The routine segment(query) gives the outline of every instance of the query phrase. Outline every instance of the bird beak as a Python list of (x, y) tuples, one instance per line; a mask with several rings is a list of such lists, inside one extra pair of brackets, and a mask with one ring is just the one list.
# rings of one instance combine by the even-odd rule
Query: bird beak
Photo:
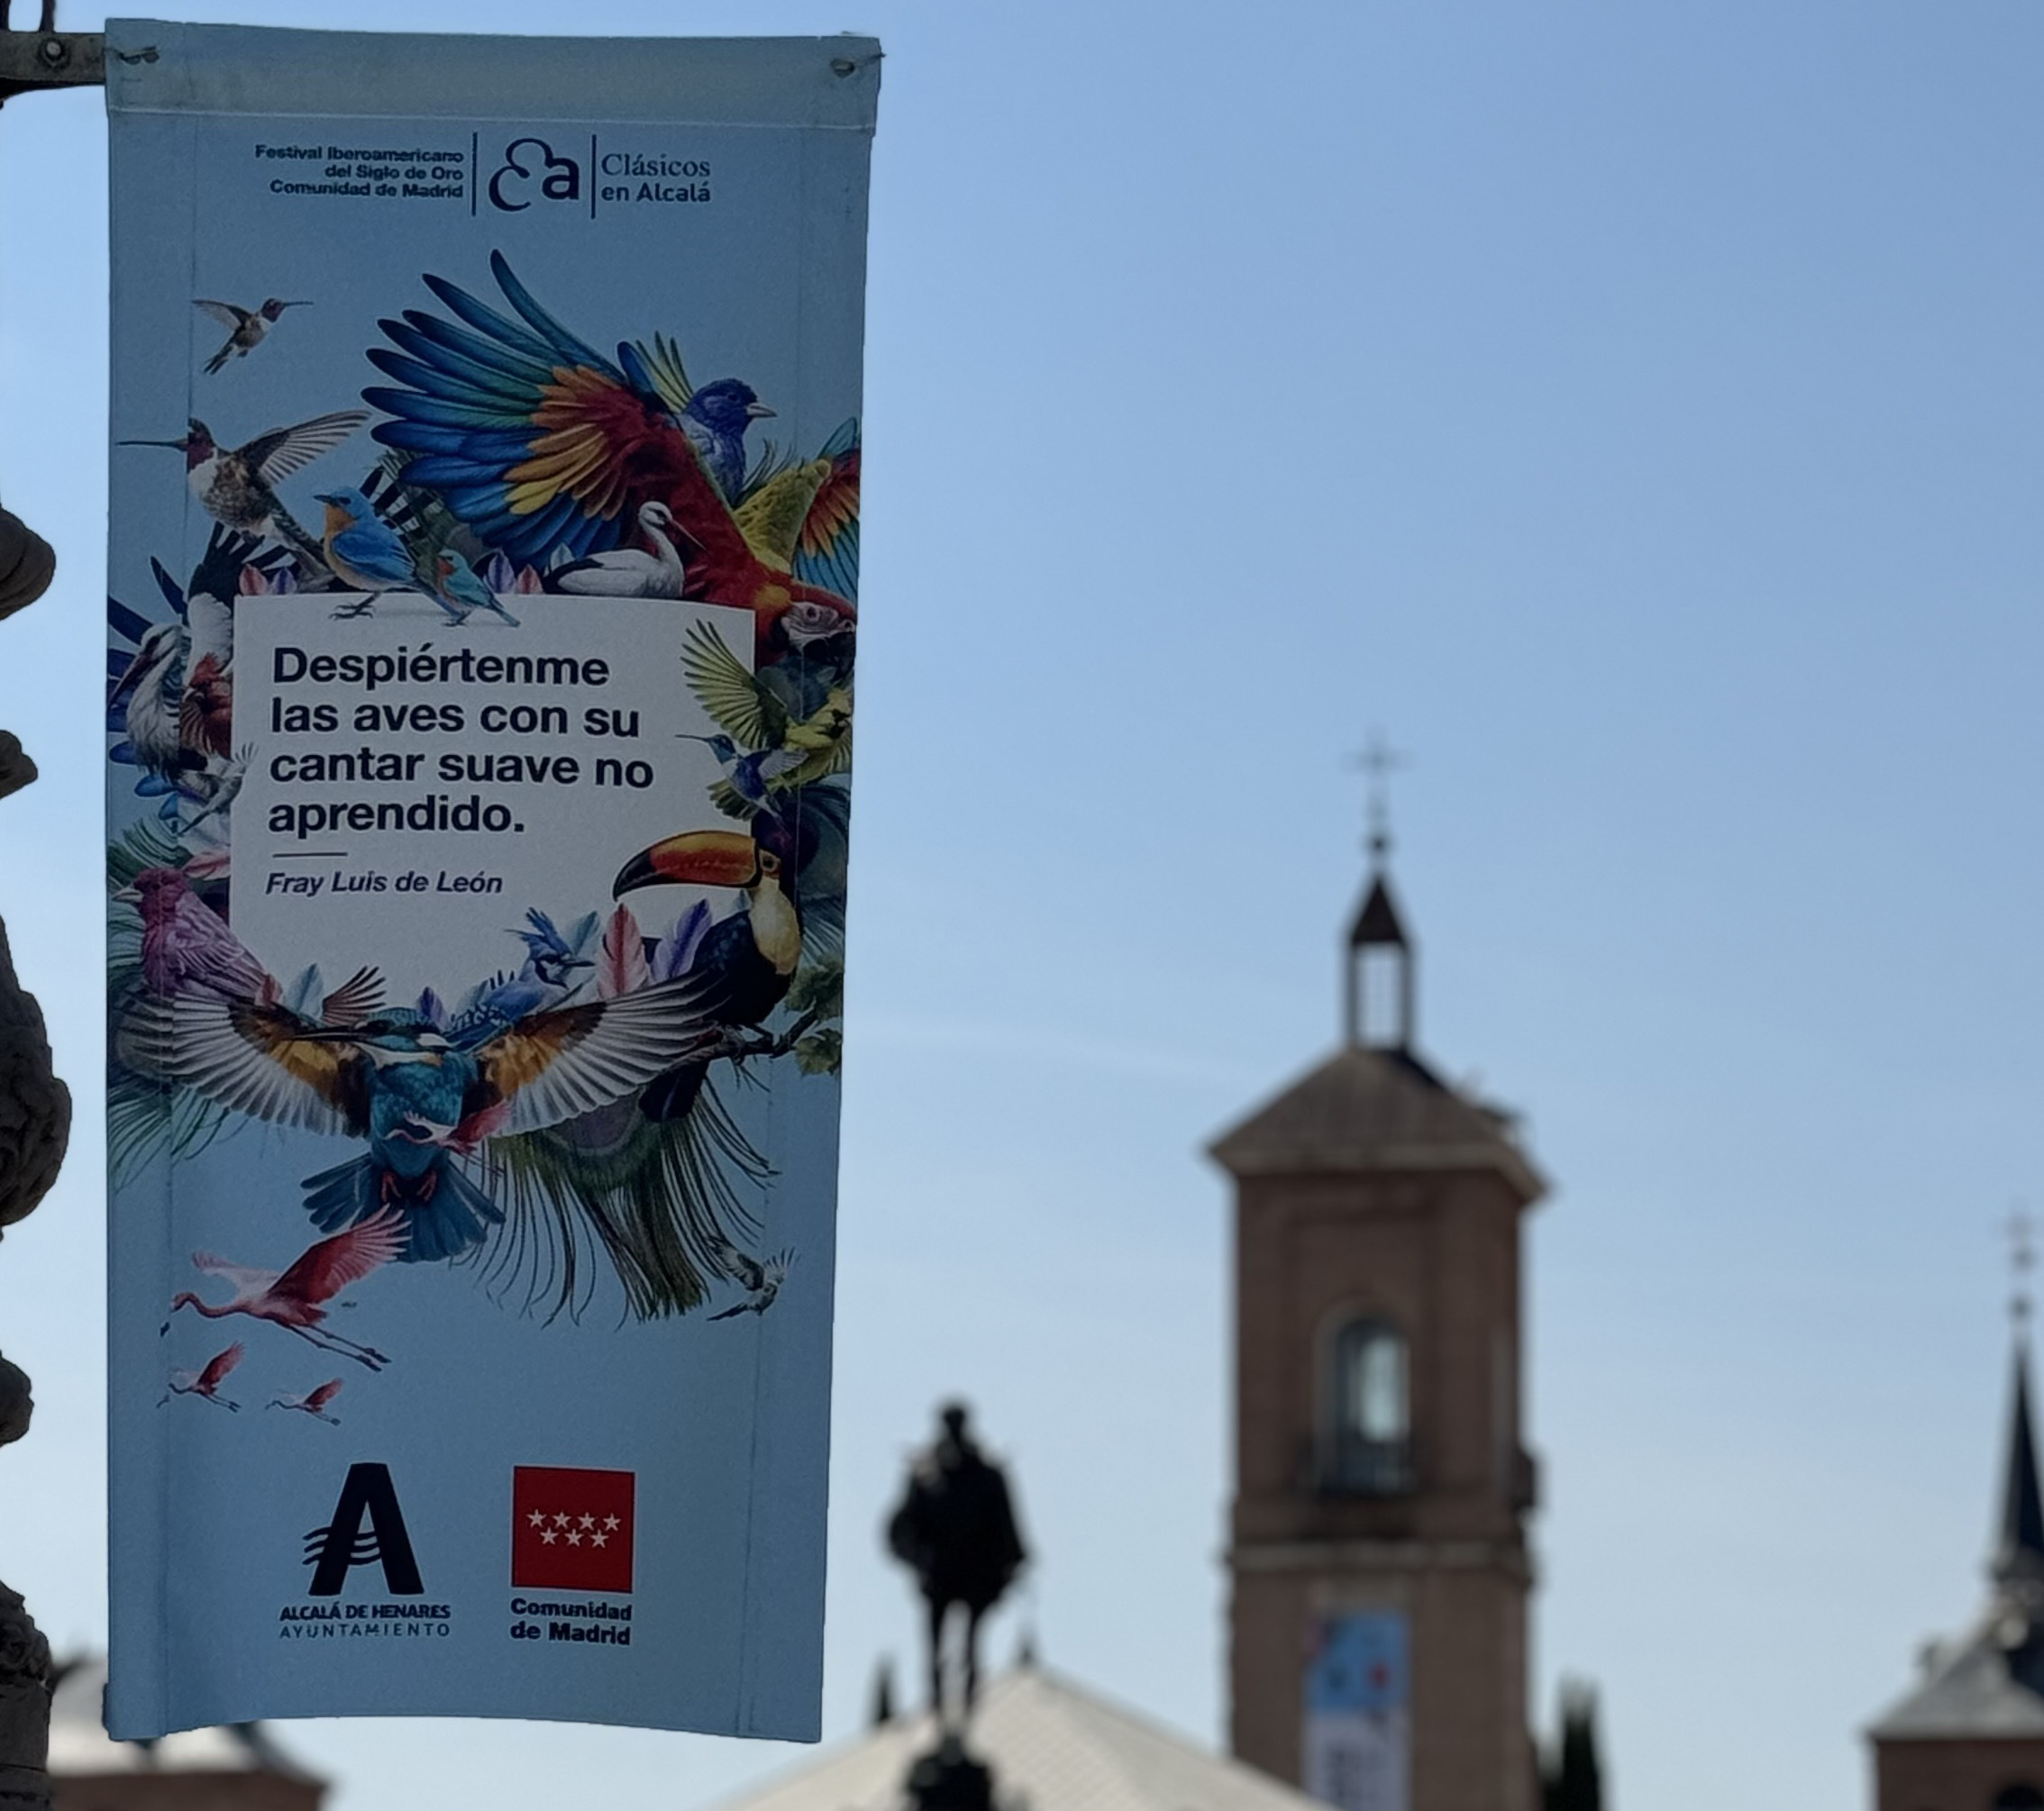
[(130, 906), (139, 906), (141, 901), (141, 896), (136, 887), (130, 886), (117, 889), (111, 895), (112, 900)]
[(746, 417), (750, 420), (773, 417), (777, 413), (772, 408), (756, 401), (746, 406), (745, 412)]
[(664, 840), (634, 856), (618, 873), (613, 886), (614, 899), (631, 890), (660, 885), (688, 885), (741, 887), (750, 885), (758, 876), (757, 847), (752, 836), (723, 830), (685, 833)]

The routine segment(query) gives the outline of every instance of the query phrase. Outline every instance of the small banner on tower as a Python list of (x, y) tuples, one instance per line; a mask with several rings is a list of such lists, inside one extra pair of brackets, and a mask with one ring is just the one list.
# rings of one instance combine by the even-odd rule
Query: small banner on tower
[(841, 1007), (857, 592), (864, 225), (881, 51), (865, 39), (635, 41), (331, 34), (124, 22), (109, 25), (114, 310), (108, 774), (112, 1732), (122, 1738), (281, 1715), (415, 1713), (565, 1718), (803, 1740), (818, 1733)]

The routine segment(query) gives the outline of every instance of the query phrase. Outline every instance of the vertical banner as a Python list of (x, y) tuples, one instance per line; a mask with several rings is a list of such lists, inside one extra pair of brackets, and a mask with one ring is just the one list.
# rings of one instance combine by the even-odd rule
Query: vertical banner
[(1401, 1612), (1365, 1612), (1333, 1617), (1320, 1624), (1307, 1674), (1302, 1784), (1309, 1795), (1345, 1811), (1410, 1811), (1409, 1623)]
[(839, 1059), (857, 584), (865, 194), (881, 52), (864, 39), (607, 41), (316, 33), (123, 22), (109, 25), (114, 314), (108, 725), (112, 1732), (122, 1738), (269, 1716), (406, 1713), (541, 1716), (814, 1740), (819, 1708)]

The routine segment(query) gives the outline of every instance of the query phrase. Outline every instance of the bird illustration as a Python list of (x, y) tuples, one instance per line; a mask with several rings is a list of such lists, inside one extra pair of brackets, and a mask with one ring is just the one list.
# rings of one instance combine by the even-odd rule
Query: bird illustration
[(108, 696), (109, 728), (125, 738), (115, 753), (141, 769), (155, 794), (173, 790), (181, 774), (203, 767), (203, 755), (185, 745), (182, 719), (187, 634), (183, 621), (151, 623), (114, 681)]
[(746, 816), (767, 802), (770, 796), (845, 770), (851, 763), (852, 701), (848, 689), (832, 683), (837, 669), (787, 660), (750, 673), (707, 623), (698, 623), (686, 637), (681, 660), (689, 687), (725, 733), (712, 737), (684, 736), (706, 742), (728, 775), (710, 789), (713, 802), (727, 815)]
[(746, 1314), (763, 1315), (773, 1304), (797, 1254), (789, 1249), (766, 1260), (753, 1259), (726, 1241), (718, 1240), (713, 1251), (725, 1275), (745, 1288), (748, 1298), (709, 1317), (716, 1322)]
[(684, 595), (687, 567), (670, 533), (674, 515), (665, 504), (651, 499), (638, 507), (636, 522), (653, 551), (650, 553), (636, 548), (622, 547), (563, 564), (544, 576), (546, 590), (576, 595), (680, 599)]
[(598, 915), (587, 914), (564, 933), (543, 910), (528, 908), (526, 930), (510, 932), (526, 945), (526, 957), (516, 972), (509, 977), (500, 973), (477, 987), (452, 1015), (426, 1010), (425, 1016), (459, 1043), (474, 1040), (481, 1028), (500, 1029), (534, 1011), (562, 1006), (587, 985), (586, 972), (596, 969), (596, 959), (587, 952), (598, 936)]
[(251, 1000), (260, 998), (274, 986), (263, 967), (227, 925), (192, 889), (187, 876), (178, 868), (157, 867), (141, 870), (130, 884), (112, 895), (116, 901), (134, 906), (141, 919), (141, 972), (145, 985), (156, 994), (170, 997), (187, 992), (209, 992), (224, 998)]
[(304, 1412), (330, 1424), (338, 1425), (338, 1417), (325, 1413), (326, 1406), (342, 1388), (344, 1380), (337, 1378), (326, 1381), (303, 1395), (287, 1394), (273, 1398), (268, 1406)]
[(501, 618), (508, 626), (518, 627), (518, 620), (502, 604), (464, 558), (451, 547), (443, 547), (434, 557), (433, 594), (456, 624), (465, 621), (474, 610), (482, 609)]
[(242, 1315), (278, 1325), (327, 1351), (352, 1359), (375, 1370), (390, 1362), (385, 1354), (324, 1327), (327, 1303), (342, 1290), (402, 1255), (406, 1239), (401, 1215), (386, 1211), (312, 1245), (283, 1272), (234, 1264), (207, 1252), (194, 1252), (191, 1261), (202, 1273), (227, 1280), (236, 1292), (227, 1303), (212, 1305), (192, 1290), (177, 1293), (170, 1305), (170, 1315), (187, 1306), (209, 1319)]
[(306, 302), (269, 298), (256, 309), (247, 310), (229, 302), (196, 298), (194, 305), (231, 330), (227, 340), (204, 368), (208, 375), (218, 373), (232, 358), (244, 357), (260, 344), (287, 307), (311, 305)]
[(660, 884), (735, 887), (744, 893), (744, 908), (712, 926), (698, 946), (689, 973), (697, 982), (695, 999), (705, 1016), (728, 1026), (757, 1024), (766, 1018), (785, 995), (802, 952), (799, 908), (782, 879), (792, 851), (788, 831), (778, 815), (762, 812), (753, 819), (750, 832), (697, 831), (669, 837), (634, 856), (615, 877), (613, 896)]
[(110, 650), (107, 730), (121, 739), (109, 751), (109, 760), (142, 769), (137, 790), (145, 796), (178, 793), (202, 805), (216, 796), (206, 763), (228, 754), (232, 733), (233, 603), (251, 583), (269, 586), (292, 557), (281, 548), (261, 552), (260, 539), (214, 524), (204, 556), (185, 587), (173, 580), (159, 561), (151, 561), (152, 573), (172, 613), (171, 621), (153, 622), (109, 596), (108, 619), (113, 640), (130, 644), (132, 654)]
[(187, 435), (178, 440), (124, 440), (120, 444), (169, 447), (184, 452), (190, 491), (212, 517), (231, 529), (281, 541), (318, 570), (327, 569), (322, 545), (293, 518), (278, 498), (275, 487), (317, 458), (339, 447), (370, 419), (366, 412), (352, 410), (327, 414), (290, 426), (271, 430), (233, 450), (221, 446), (205, 423), (194, 416), (188, 421)]
[(738, 378), (720, 378), (706, 384), (688, 396), (678, 420), (728, 503), (739, 501), (748, 464), (744, 436), (753, 420), (772, 417), (776, 412), (760, 402), (752, 387)]
[(159, 1407), (168, 1404), (173, 1395), (195, 1395), (226, 1409), (238, 1411), (239, 1404), (217, 1395), (221, 1384), (241, 1361), (245, 1352), (244, 1343), (236, 1342), (215, 1355), (201, 1370), (175, 1370), (170, 1372), (166, 1394), (160, 1399)]
[(204, 771), (187, 777), (185, 790), (200, 795), (193, 800), (200, 808), (182, 821), (179, 834), (187, 839), (210, 819), (229, 813), (242, 788), (255, 747), (247, 743), (230, 759), (209, 757)]
[(699, 1047), (708, 1031), (695, 983), (688, 977), (618, 997), (526, 1012), (511, 1019), (487, 1013), (443, 1032), (418, 1009), (386, 1009), (349, 1026), (323, 1025), (276, 1001), (235, 1001), (187, 992), (168, 999), (147, 994), (132, 1004), (124, 1044), (141, 1062), (239, 1113), (366, 1142), (366, 1154), (306, 1179), (305, 1207), (324, 1232), (363, 1222), (391, 1207), (402, 1211), (404, 1262), (454, 1257), (479, 1243), (504, 1216), (495, 1200), (464, 1174), (461, 1164), (492, 1139), (552, 1124), (626, 1097)]
[(698, 392), (685, 392), (678, 360), (621, 346), (619, 363), (605, 358), (555, 321), (519, 281), (500, 252), (492, 252), (490, 269), (516, 319), (497, 313), (447, 279), (429, 275), (424, 281), (454, 318), (452, 323), (419, 310), (379, 324), (396, 348), (372, 349), (370, 359), (401, 387), (365, 389), (364, 400), (390, 416), (372, 431), (384, 444), (416, 454), (405, 469), (407, 482), (436, 490), (481, 539), (514, 562), (547, 569), (559, 548), (573, 561), (621, 547), (637, 528), (644, 502), (662, 503), (689, 547), (683, 596), (753, 613), (757, 655), (763, 660), (787, 651), (778, 624), (797, 602), (809, 602), (849, 624), (856, 615), (854, 599), (833, 585), (855, 579), (856, 441), (799, 482), (811, 491), (806, 509), (754, 510), (754, 541), (698, 446), (700, 418), (684, 419)]
[(336, 607), (331, 614), (338, 618), (373, 614), (376, 600), (390, 590), (414, 587), (418, 581), (415, 563), (402, 538), (381, 520), (366, 496), (357, 488), (319, 494), (316, 498), (325, 508), (322, 549), (327, 567), (345, 587), (368, 594), (354, 603)]
[(726, 772), (725, 778), (712, 788), (713, 797), (727, 794), (733, 803), (719, 806), (732, 815), (745, 815), (766, 802), (771, 788), (807, 762), (809, 757), (800, 751), (780, 748), (743, 751), (727, 733), (704, 736), (683, 733), (677, 739), (702, 742)]
[[(763, 810), (753, 818), (750, 833), (717, 831), (687, 833), (665, 839), (631, 858), (614, 881), (614, 898), (649, 886), (677, 885), (736, 887), (744, 894), (744, 908), (715, 923), (699, 940), (684, 977), (701, 1015), (718, 1025), (740, 1027), (762, 1024), (786, 997), (803, 951), (800, 915), (794, 893), (782, 883), (793, 852), (793, 841), (780, 816)], [(700, 1056), (676, 1064), (653, 1081), (641, 1096), (641, 1111), (652, 1119), (680, 1117), (692, 1108), (707, 1070)]]

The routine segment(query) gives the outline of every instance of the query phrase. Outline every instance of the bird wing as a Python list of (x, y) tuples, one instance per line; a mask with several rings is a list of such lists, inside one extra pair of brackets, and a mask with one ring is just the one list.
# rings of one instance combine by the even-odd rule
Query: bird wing
[(344, 1381), (340, 1379), (334, 1379), (321, 1384), (304, 1397), (302, 1406), (315, 1412), (324, 1409), (342, 1389)]
[(276, 1281), (279, 1273), (273, 1270), (235, 1264), (207, 1251), (195, 1251), (192, 1255), (192, 1265), (204, 1274), (220, 1277), (227, 1280), (242, 1294), (261, 1293)]
[(803, 583), (826, 587), (850, 601), (855, 599), (858, 578), (858, 524), (860, 503), (860, 452), (857, 421), (850, 421), (839, 429), (817, 458), (778, 472), (750, 492), (735, 512), (738, 525), (761, 560), (778, 572), (790, 573)]
[(210, 1393), (232, 1372), (244, 1356), (245, 1347), (242, 1342), (236, 1342), (217, 1354), (207, 1363), (199, 1376), (195, 1388), (201, 1392)]
[(500, 252), (492, 252), (491, 271), (517, 319), (499, 314), (445, 278), (428, 275), (425, 283), (455, 318), (452, 323), (417, 309), (379, 325), (397, 350), (373, 349), (370, 360), (404, 387), (372, 387), (363, 399), (392, 417), (373, 430), (378, 441), (418, 455), (406, 467), (407, 481), (436, 490), (480, 538), (515, 561), (542, 569), (557, 548), (577, 560), (619, 547), (635, 532), (638, 507), (647, 500), (665, 503), (698, 557), (691, 562), (689, 596), (712, 597), (715, 584), (743, 592), (724, 601), (748, 605), (759, 563), (660, 388), (657, 369), (649, 389), (565, 329), (525, 289)]
[(278, 1004), (194, 994), (167, 999), (147, 997), (132, 1009), (127, 1046), (157, 1072), (192, 1085), (223, 1106), (270, 1121), (323, 1133), (360, 1135), (367, 1127), (367, 1061), (353, 1044), (321, 1032), (312, 1022)]
[(230, 303), (211, 299), (195, 298), (194, 305), (230, 329), (238, 330), (249, 317), (250, 313)]
[(408, 1236), (402, 1213), (388, 1209), (310, 1246), (278, 1279), (275, 1294), (310, 1303), (321, 1303), (406, 1252)]
[(264, 482), (273, 486), (304, 468), (318, 457), (341, 446), (370, 418), (367, 411), (353, 410), (331, 413), (257, 437), (240, 450)]
[(725, 1275), (737, 1281), (749, 1291), (757, 1291), (763, 1286), (766, 1275), (765, 1268), (723, 1236), (713, 1234), (709, 1242), (712, 1255)]
[(361, 522), (332, 536), (332, 552), (362, 576), (404, 585), (413, 584), (417, 576), (414, 562), (400, 536), (379, 523)]
[(820, 459), (786, 469), (764, 481), (744, 497), (733, 513), (739, 527), (756, 554), (781, 573), (791, 570), (794, 553), (813, 502), (830, 474), (830, 462)]
[(328, 1027), (346, 1027), (358, 1024), (373, 1014), (383, 1001), (384, 981), (377, 968), (367, 966), (360, 969), (338, 987), (324, 996), (321, 1009), (322, 1023)]
[(788, 727), (785, 711), (757, 682), (707, 623), (698, 622), (692, 625), (685, 641), (681, 660), (689, 687), (721, 729), (751, 750), (779, 745)]
[(692, 1052), (712, 1033), (699, 1012), (700, 986), (685, 977), (616, 997), (529, 1014), (497, 1033), (474, 1051), (480, 1074), (462, 1103), (463, 1120), (499, 1101), (510, 1108), (494, 1132), (510, 1134), (534, 1130), (618, 1101)]
[(686, 409), (694, 393), (678, 344), (657, 332), (651, 350), (643, 342), (627, 342), (619, 344), (620, 363), (635, 382), (657, 394), (677, 416)]
[(859, 578), (859, 532), (861, 467), (860, 425), (855, 417), (843, 424), (823, 449), (818, 460), (829, 461), (829, 474), (817, 487), (804, 518), (791, 555), (794, 576), (803, 583), (826, 588), (850, 601), (856, 602)]

